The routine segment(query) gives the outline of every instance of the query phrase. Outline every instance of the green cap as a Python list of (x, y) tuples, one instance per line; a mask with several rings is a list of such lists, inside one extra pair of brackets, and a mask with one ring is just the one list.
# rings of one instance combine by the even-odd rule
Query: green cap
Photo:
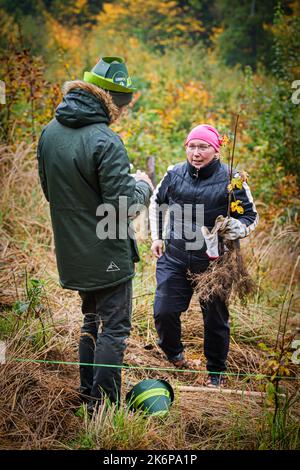
[(100, 60), (90, 72), (85, 71), (83, 80), (87, 82), (95, 85), (108, 91), (123, 93), (133, 93), (137, 89), (132, 86), (132, 82), (127, 69), (124, 59), (120, 57), (104, 57), (100, 59)]

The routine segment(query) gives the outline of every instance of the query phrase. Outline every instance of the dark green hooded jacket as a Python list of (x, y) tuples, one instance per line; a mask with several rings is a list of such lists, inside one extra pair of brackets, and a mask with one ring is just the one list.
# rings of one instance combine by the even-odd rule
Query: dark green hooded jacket
[[(109, 204), (116, 209), (117, 220), (119, 196), (126, 196), (128, 207), (133, 204), (148, 205), (151, 194), (150, 186), (146, 182), (136, 181), (130, 174), (130, 165), (126, 150), (119, 136), (109, 128), (112, 112), (109, 108), (109, 100), (101, 100), (101, 89), (96, 96), (83, 83), (80, 88), (70, 89), (57, 109), (55, 117), (43, 130), (38, 145), (38, 162), (40, 179), (45, 196), (49, 202), (54, 236), (57, 262), (61, 286), (73, 290), (88, 291), (113, 286), (126, 281), (134, 276), (134, 262), (139, 260), (135, 239), (120, 239), (118, 233), (119, 223), (116, 224), (116, 239), (100, 239), (96, 234), (97, 225), (106, 215), (102, 212), (102, 217), (96, 215), (97, 208), (103, 204)], [(126, 229), (129, 222), (127, 215), (120, 224), (124, 235), (124, 223)]]

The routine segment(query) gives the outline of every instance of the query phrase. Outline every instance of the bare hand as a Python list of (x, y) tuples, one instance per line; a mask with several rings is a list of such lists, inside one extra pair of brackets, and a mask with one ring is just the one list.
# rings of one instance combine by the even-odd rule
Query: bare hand
[(135, 177), (136, 181), (145, 181), (149, 185), (153, 192), (154, 188), (154, 187), (151, 180), (147, 174), (146, 173), (139, 170), (137, 170), (137, 171), (134, 177)]
[(151, 250), (152, 252), (155, 257), (160, 258), (163, 254), (163, 240), (156, 240), (152, 243)]

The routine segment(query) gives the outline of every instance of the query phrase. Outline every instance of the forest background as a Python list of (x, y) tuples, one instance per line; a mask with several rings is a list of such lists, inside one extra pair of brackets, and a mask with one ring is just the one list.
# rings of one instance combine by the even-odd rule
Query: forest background
[[(77, 377), (77, 366), (20, 363), (12, 370), (2, 366), (1, 400), (14, 390), (10, 398), (3, 403), (0, 425), (1, 448), (250, 448), (298, 448), (299, 434), (296, 388), (287, 379), (297, 377), (292, 345), (299, 332), (299, 270), (300, 80), (299, 50), (300, 36), (300, 6), (298, 1), (214, 0), (165, 1), (151, 0), (98, 1), (94, 0), (42, 0), (34, 1), (0, 0), (1, 48), (0, 58), (1, 178), (1, 244), (3, 265), (0, 322), (0, 337), (7, 342), (8, 365), (18, 356), (66, 361), (77, 360), (77, 343), (81, 319), (78, 300), (72, 292), (62, 292), (58, 285), (49, 212), (38, 182), (35, 151), (41, 128), (51, 119), (61, 98), (61, 88), (65, 80), (81, 79), (85, 70), (90, 70), (101, 56), (114, 55), (124, 57), (138, 90), (125, 116), (112, 128), (122, 136), (134, 168), (146, 170), (148, 157), (154, 157), (157, 182), (169, 166), (185, 159), (183, 140), (192, 126), (205, 122), (214, 126), (230, 140), (221, 157), (228, 162), (237, 113), (239, 117), (235, 164), (249, 173), (249, 181), (261, 218), (259, 229), (243, 247), (250, 271), (258, 286), (255, 295), (245, 304), (234, 298), (231, 309), (233, 343), (228, 371), (241, 376), (232, 379), (232, 387), (249, 386), (251, 390), (265, 390), (268, 401), (262, 405), (250, 402), (240, 407), (239, 401), (205, 396), (196, 417), (193, 411), (195, 395), (189, 394), (183, 403), (175, 403), (173, 413), (164, 424), (142, 420), (124, 410), (89, 423), (85, 415), (69, 413)], [(167, 366), (156, 347), (152, 316), (155, 263), (150, 254), (150, 240), (140, 242), (142, 261), (137, 267), (132, 335), (126, 361), (133, 366)], [(202, 348), (203, 329), (198, 323), (195, 303), (188, 312), (184, 332), (185, 344), (190, 347), (190, 356), (204, 359)], [(164, 378), (183, 385), (201, 385), (202, 377), (164, 373)], [(137, 369), (124, 373), (124, 389), (133, 381), (158, 374)], [(279, 385), (291, 399), (283, 404), (278, 401)], [(204, 414), (208, 406), (218, 407), (216, 415)], [(41, 407), (35, 406), (34, 397), (40, 401)], [(41, 398), (38, 387), (45, 391)]]

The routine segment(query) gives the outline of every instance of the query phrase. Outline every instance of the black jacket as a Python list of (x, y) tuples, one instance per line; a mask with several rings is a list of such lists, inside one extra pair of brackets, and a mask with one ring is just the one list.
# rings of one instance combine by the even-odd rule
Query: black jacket
[[(168, 171), (156, 189), (151, 199), (150, 216), (156, 211), (156, 226), (153, 231), (155, 221), (152, 216), (152, 238), (163, 239), (164, 213), (163, 207), (168, 208), (170, 213), (170, 220), (169, 229), (165, 236), (173, 246), (182, 250), (186, 250), (186, 242), (194, 241), (185, 234), (191, 235), (191, 228), (193, 233), (200, 232), (202, 224), (210, 229), (214, 226), (217, 215), (227, 216), (229, 195), (228, 191), (229, 177), (229, 170), (227, 165), (218, 160), (214, 160), (199, 171), (187, 161), (176, 165)], [(254, 229), (258, 221), (258, 216), (248, 184), (244, 182), (242, 189), (234, 189), (235, 200), (240, 200), (244, 210), (244, 214), (231, 213), (231, 216), (238, 219), (248, 227), (248, 234)], [(193, 249), (193, 255), (204, 256), (207, 248), (202, 239), (200, 250)], [(196, 205), (203, 205), (203, 218), (196, 217)], [(181, 208), (185, 205), (186, 212), (182, 212), (185, 216), (180, 218), (180, 214), (176, 210), (176, 205)], [(186, 205), (190, 205), (190, 213), (188, 209)]]

